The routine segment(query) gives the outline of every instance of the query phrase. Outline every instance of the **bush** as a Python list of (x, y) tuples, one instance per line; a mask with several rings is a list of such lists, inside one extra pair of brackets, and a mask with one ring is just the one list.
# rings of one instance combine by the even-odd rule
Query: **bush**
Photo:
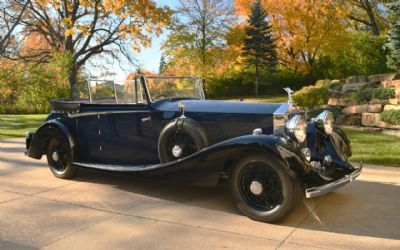
[[(221, 76), (213, 76), (206, 79), (206, 88), (208, 97), (215, 98), (221, 98), (245, 96), (254, 96), (254, 74), (252, 69), (248, 69), (246, 70), (241, 70), (238, 72), (228, 72)], [(281, 70), (271, 73), (265, 72), (261, 72), (259, 82), (259, 95), (284, 95), (285, 93), (283, 90), (284, 87), (289, 87), (294, 90), (299, 89), (309, 84), (307, 77), (302, 74), (293, 72), (288, 70)]]
[(372, 99), (376, 99), (385, 100), (396, 97), (395, 96), (395, 91), (394, 89), (386, 88), (381, 88), (371, 89), (372, 88), (364, 90), (355, 93), (354, 95), (355, 101), (359, 104), (365, 104), (369, 103)]
[(400, 125), (400, 110), (386, 110), (380, 114), (380, 119), (383, 121), (393, 125)]
[(311, 108), (326, 104), (328, 102), (330, 95), (328, 88), (324, 87), (319, 88), (315, 86), (307, 86), (296, 92), (293, 96), (294, 102), (298, 104), (303, 107), (306, 107)]

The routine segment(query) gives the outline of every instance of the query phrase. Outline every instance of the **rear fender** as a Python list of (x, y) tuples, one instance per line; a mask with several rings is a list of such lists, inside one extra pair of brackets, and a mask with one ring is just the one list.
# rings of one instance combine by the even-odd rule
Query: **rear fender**
[(34, 134), (31, 140), (29, 147), (27, 151), (27, 156), (37, 159), (41, 159), (42, 155), (45, 154), (48, 144), (52, 138), (61, 135), (68, 141), (70, 149), (74, 150), (76, 144), (74, 138), (71, 133), (67, 126), (61, 122), (57, 120), (48, 120), (38, 128), (38, 129)]

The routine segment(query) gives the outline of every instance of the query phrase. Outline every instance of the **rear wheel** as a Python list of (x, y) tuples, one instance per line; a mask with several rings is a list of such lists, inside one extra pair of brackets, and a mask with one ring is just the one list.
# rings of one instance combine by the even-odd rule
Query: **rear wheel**
[(275, 222), (280, 220), (290, 213), (296, 205), (298, 200), (299, 189), (298, 181), (292, 178), (286, 173), (285, 166), (279, 160), (261, 155), (249, 155), (237, 163), (230, 178), (230, 186), (233, 197), (238, 209), (251, 219), (264, 222)]
[(54, 176), (64, 179), (72, 178), (76, 172), (76, 168), (72, 164), (72, 154), (69, 146), (67, 141), (61, 135), (51, 139), (48, 145), (47, 152), (47, 158), (48, 164)]

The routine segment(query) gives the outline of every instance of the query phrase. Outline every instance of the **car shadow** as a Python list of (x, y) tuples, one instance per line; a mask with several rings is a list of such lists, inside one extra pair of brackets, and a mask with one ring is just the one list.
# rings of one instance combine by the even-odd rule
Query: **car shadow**
[[(400, 239), (400, 219), (398, 212), (400, 205), (400, 187), (393, 183), (370, 182), (358, 180), (333, 193), (314, 199), (303, 199), (297, 206), (292, 214), (277, 225), (313, 230), (352, 235), (394, 239)], [(107, 184), (122, 190), (167, 201), (185, 204), (192, 206), (244, 216), (236, 208), (231, 198), (228, 183), (222, 183), (214, 188), (204, 188), (178, 185), (156, 181), (139, 179), (135, 176), (110, 173), (81, 169), (77, 181)]]

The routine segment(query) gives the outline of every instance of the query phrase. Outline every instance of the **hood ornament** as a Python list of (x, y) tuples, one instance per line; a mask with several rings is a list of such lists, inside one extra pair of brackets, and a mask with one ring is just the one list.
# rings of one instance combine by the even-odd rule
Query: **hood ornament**
[(181, 118), (185, 118), (185, 102), (181, 101), (180, 103), (179, 101), (178, 107), (179, 111), (181, 114)]
[(295, 92), (289, 88), (291, 87), (287, 87), (282, 89), (285, 90), (287, 92), (288, 96), (288, 103), (291, 104), (293, 103), (292, 94), (293, 93)]

